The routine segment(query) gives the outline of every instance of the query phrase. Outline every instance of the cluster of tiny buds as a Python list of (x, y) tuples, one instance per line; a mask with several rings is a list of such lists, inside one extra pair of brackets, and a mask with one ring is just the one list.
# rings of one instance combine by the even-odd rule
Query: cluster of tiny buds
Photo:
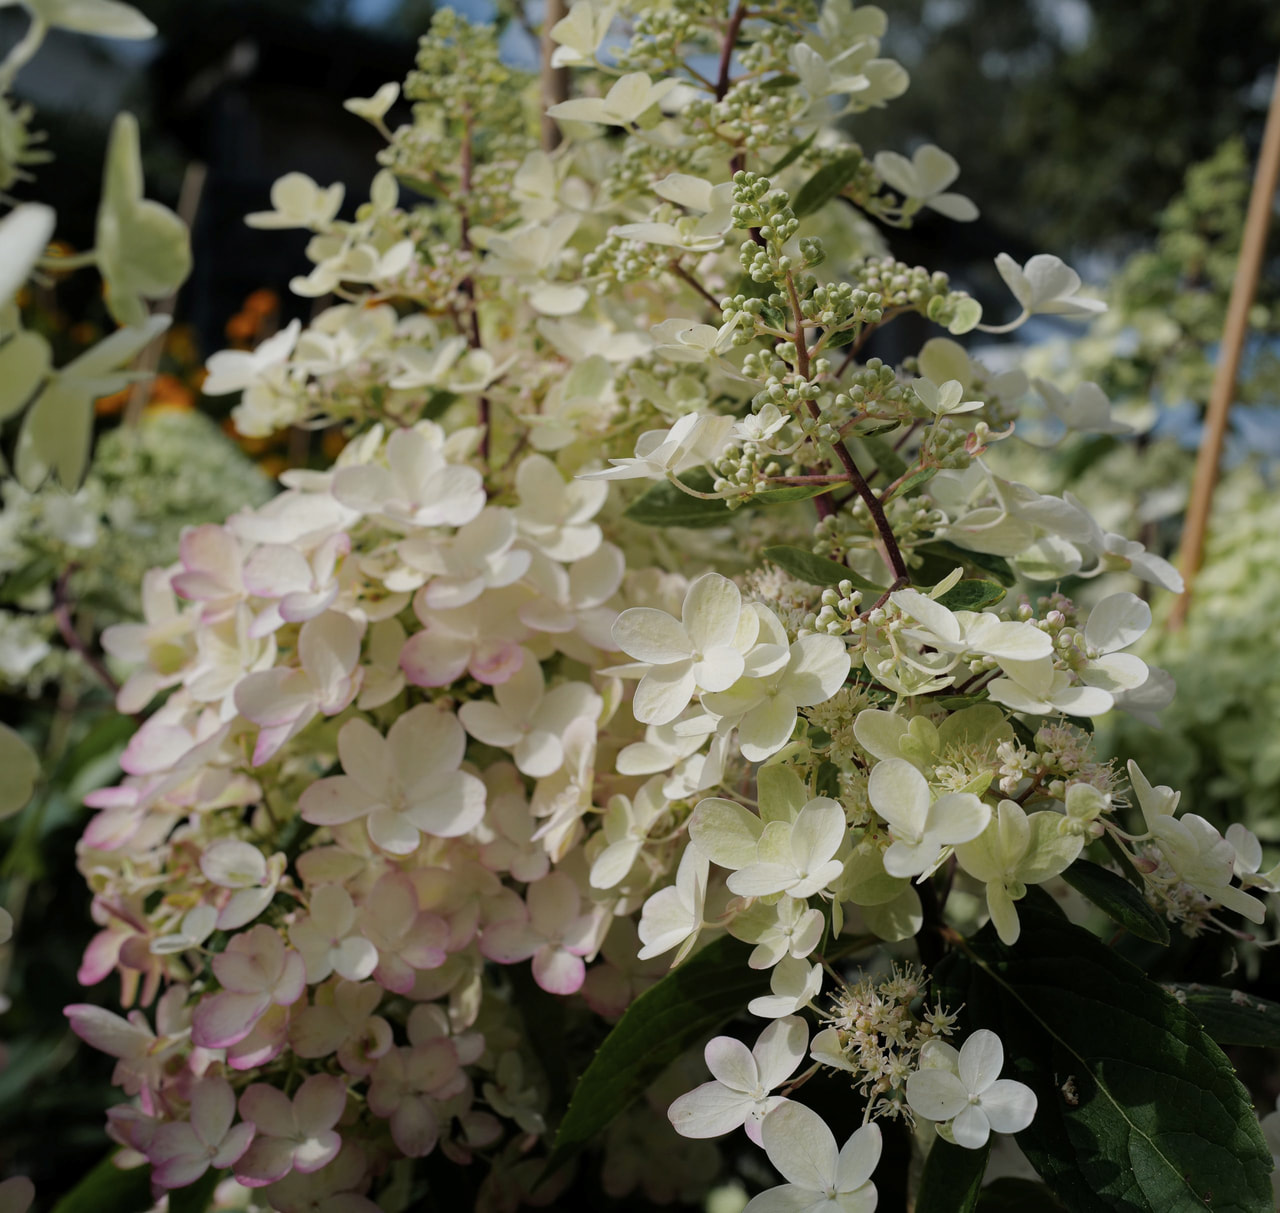
[(824, 590), (821, 596), (821, 608), (816, 614), (808, 617), (805, 624), (808, 630), (837, 636), (854, 633), (861, 630), (862, 624), (860, 617), (863, 594), (848, 580), (843, 580), (835, 587)]

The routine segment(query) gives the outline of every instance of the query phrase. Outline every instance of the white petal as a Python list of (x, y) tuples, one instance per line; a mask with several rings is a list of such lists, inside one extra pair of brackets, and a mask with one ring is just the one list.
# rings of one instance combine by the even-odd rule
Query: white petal
[(778, 1105), (764, 1118), (761, 1135), (765, 1150), (772, 1164), (786, 1180), (797, 1187), (816, 1193), (827, 1192), (836, 1186), (839, 1154), (834, 1136), (820, 1115), (804, 1105), (788, 1100)]

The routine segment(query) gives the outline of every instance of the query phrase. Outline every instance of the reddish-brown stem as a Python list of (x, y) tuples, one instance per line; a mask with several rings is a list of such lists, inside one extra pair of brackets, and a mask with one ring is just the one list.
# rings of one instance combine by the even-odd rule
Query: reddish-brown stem
[(719, 63), (715, 96), (717, 101), (723, 100), (731, 84), (730, 70), (733, 52), (741, 26), (747, 14), (746, 4), (740, 2), (735, 8), (726, 27)]
[(866, 325), (852, 344), (845, 358), (841, 364), (836, 374), (837, 379), (841, 379), (853, 362), (872, 333), (878, 330), (893, 319), (910, 309), (903, 307), (889, 309), (878, 323)]
[(720, 302), (677, 261), (672, 261), (669, 267), (673, 273), (693, 289), (716, 310), (720, 311)]
[[(858, 496), (864, 503), (882, 543), (884, 557), (895, 579), (909, 586), (910, 578), (905, 561), (879, 499), (863, 477), (845, 443), (838, 438), (832, 446)], [(796, 371), (807, 382), (810, 377), (810, 362), (803, 313), (793, 276), (788, 271), (786, 282), (795, 328), (793, 338), (796, 350)], [(809, 399), (807, 403), (810, 414), (816, 420), (820, 418), (820, 408), (815, 400)]]
[[(462, 200), (460, 207), (460, 243), (464, 250), (471, 251), (468, 208), (474, 167), (473, 131), (472, 119), (469, 111), (464, 118), (460, 155), (460, 192)], [(482, 345), (473, 279), (468, 275), (458, 288), (467, 301), (469, 316), (467, 336), (470, 348), (481, 349)], [(481, 460), (488, 466), (490, 453), (490, 405), (486, 395), (482, 394), (478, 398), (478, 423), (482, 431), (478, 449)]]
[(55, 605), (53, 613), (57, 628), (66, 646), (78, 654), (87, 666), (113, 695), (118, 695), (120, 686), (97, 655), (92, 652), (76, 630), (72, 615), (69, 594), (69, 579), (79, 566), (73, 564), (68, 567), (59, 578), (55, 588)]

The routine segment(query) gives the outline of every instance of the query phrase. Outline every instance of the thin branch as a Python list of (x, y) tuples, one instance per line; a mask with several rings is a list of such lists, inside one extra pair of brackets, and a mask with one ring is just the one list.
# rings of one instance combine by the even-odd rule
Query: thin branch
[(78, 654), (87, 666), (114, 696), (119, 695), (120, 685), (112, 675), (98, 656), (92, 652), (76, 630), (72, 614), (69, 593), (69, 579), (80, 566), (73, 564), (68, 566), (57, 581), (55, 589), (55, 604), (53, 615), (59, 632), (67, 647)]
[(719, 301), (680, 264), (678, 260), (673, 260), (669, 266), (672, 272), (693, 289), (714, 308), (719, 311), (721, 306)]

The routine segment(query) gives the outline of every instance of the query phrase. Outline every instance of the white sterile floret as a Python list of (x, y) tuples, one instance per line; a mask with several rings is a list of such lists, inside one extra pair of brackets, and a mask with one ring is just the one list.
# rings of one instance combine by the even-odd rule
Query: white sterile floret
[(222, 395), (244, 390), (253, 382), (272, 368), (286, 363), (296, 344), (301, 330), (301, 322), (297, 319), (261, 343), (253, 351), (227, 350), (214, 353), (206, 360), (207, 375), (201, 387), (202, 393), (212, 396)]
[(938, 418), (973, 412), (985, 407), (985, 402), (981, 400), (963, 400), (964, 388), (959, 380), (951, 379), (939, 384), (928, 378), (919, 377), (912, 380), (912, 389), (919, 400), (928, 410)]
[(381, 86), (370, 98), (350, 98), (343, 102), (344, 109), (375, 125), (379, 125), (400, 96), (400, 85), (396, 82), (389, 82)]
[(817, 798), (806, 804), (792, 822), (778, 820), (769, 822), (761, 832), (752, 861), (731, 874), (727, 882), (730, 891), (740, 896), (763, 897), (781, 893), (803, 900), (821, 891), (841, 874), (844, 865), (834, 857), (845, 840), (845, 814), (839, 802), (826, 798)]
[(663, 790), (663, 778), (657, 777), (647, 780), (633, 798), (619, 794), (610, 798), (603, 817), (601, 836), (606, 844), (590, 868), (589, 882), (593, 888), (604, 889), (613, 888), (625, 879), (647, 842), (649, 833), (666, 812), (670, 804)]
[(933, 870), (943, 856), (945, 848), (969, 841), (982, 833), (990, 819), (990, 808), (971, 793), (947, 793), (935, 800), (927, 780), (916, 767), (904, 759), (888, 759), (874, 765), (868, 781), (868, 797), (877, 814), (888, 824), (893, 840), (883, 857), (885, 872), (898, 877), (923, 876)]
[[(668, 361), (679, 363), (700, 363), (717, 360), (734, 347), (734, 336), (740, 324), (740, 316), (736, 314), (717, 329), (713, 326), (680, 318), (672, 318), (653, 326), (650, 331), (654, 342), (654, 352)], [(721, 362), (720, 366), (723, 370), (727, 365)]]
[(732, 227), (733, 185), (730, 181), (716, 186), (701, 178), (677, 173), (668, 176), (654, 186), (655, 192), (668, 201), (674, 202), (697, 214), (697, 219), (690, 215), (674, 223), (645, 222), (621, 225), (613, 229), (613, 234), (623, 239), (663, 245), (698, 252), (713, 251), (723, 246), (725, 233)]
[(931, 143), (917, 148), (910, 160), (898, 153), (887, 151), (878, 152), (873, 161), (876, 171), (886, 183), (906, 199), (934, 210), (956, 221), (966, 222), (976, 220), (979, 214), (977, 206), (965, 196), (945, 191), (959, 175), (959, 165), (951, 155)]
[(834, 1135), (820, 1115), (803, 1104), (785, 1100), (766, 1116), (762, 1129), (762, 1143), (770, 1162), (788, 1183), (761, 1192), (748, 1203), (743, 1213), (874, 1213), (879, 1195), (871, 1177), (880, 1160), (882, 1145), (881, 1129), (873, 1123), (862, 1126), (838, 1149)]
[(618, 79), (603, 98), (576, 98), (553, 105), (546, 111), (549, 116), (559, 119), (628, 127), (633, 125), (680, 82), (672, 77), (654, 83), (645, 72), (626, 74)]
[(792, 417), (773, 403), (767, 403), (756, 413), (750, 414), (734, 423), (733, 438), (738, 441), (746, 441), (762, 443), (782, 429)]
[(1021, 267), (1008, 254), (1000, 253), (995, 259), (996, 268), (1023, 310), (1014, 325), (1034, 314), (1048, 314), (1075, 317), (1097, 314), (1108, 310), (1105, 302), (1077, 296), (1082, 284), (1078, 274), (1057, 257), (1049, 254), (1036, 254)]
[(1032, 382), (1051, 413), (1070, 430), (1082, 433), (1107, 434), (1126, 434), (1134, 432), (1132, 427), (1112, 419), (1110, 401), (1099, 386), (1092, 382), (1083, 382), (1076, 386), (1068, 396), (1055, 386), (1037, 377)]
[(1030, 1126), (1038, 1103), (1034, 1092), (1023, 1083), (998, 1077), (1004, 1063), (1004, 1049), (997, 1035), (985, 1028), (972, 1033), (959, 1051), (939, 1040), (928, 1041), (921, 1055), (921, 1068), (908, 1077), (906, 1087), (907, 1102), (915, 1113), (940, 1125), (940, 1133), (966, 1149), (981, 1149), (987, 1142), (991, 1132), (1016, 1133)]
[(520, 501), (514, 512), (515, 521), (521, 535), (553, 560), (571, 562), (590, 556), (600, 546), (602, 535), (600, 527), (590, 520), (599, 512), (609, 494), (607, 484), (575, 480), (565, 481), (555, 464), (546, 456), (534, 454), (526, 457), (517, 469), (516, 488)]
[(693, 582), (685, 595), (680, 621), (657, 608), (637, 607), (623, 611), (613, 625), (613, 639), (624, 653), (650, 666), (636, 690), (633, 705), (634, 718), (645, 724), (665, 724), (681, 714), (696, 691), (721, 691), (731, 686), (745, 670), (744, 653), (755, 641), (760, 622), (754, 611), (743, 610), (740, 592), (731, 580), (711, 572)]
[[(1057, 812), (1043, 811), (1029, 815), (1013, 800), (1002, 800), (986, 829), (977, 838), (956, 847), (956, 856), (960, 867), (975, 879), (985, 884), (988, 911), (1001, 940), (1011, 946), (1020, 936), (1020, 924), (1014, 903), (1025, 895), (1027, 885), (1041, 883), (1061, 873), (1078, 857), (1086, 839), (1079, 833), (1063, 833), (1064, 817)], [(1096, 809), (1103, 797), (1090, 787), (1096, 799), (1091, 807)], [(1080, 808), (1078, 793), (1073, 807)], [(1072, 789), (1088, 787), (1077, 783)]]
[(326, 230), (337, 215), (344, 198), (345, 186), (340, 182), (323, 189), (307, 175), (299, 172), (291, 172), (278, 179), (271, 188), (270, 195), (273, 211), (250, 213), (245, 219), (246, 225), (261, 229), (281, 229), (304, 228), (314, 231)]
[(609, 31), (617, 10), (613, 4), (597, 4), (590, 0), (575, 0), (568, 14), (551, 27), (548, 37), (558, 45), (552, 55), (551, 66), (555, 68), (586, 65), (594, 60)]
[[(853, 663), (842, 639), (824, 634), (808, 634), (793, 642), (786, 651), (774, 643), (760, 645), (755, 654), (774, 658), (762, 667), (751, 661), (744, 676), (724, 691), (703, 696), (703, 706), (721, 718), (721, 729), (737, 728), (739, 750), (750, 762), (763, 762), (787, 743), (795, 727), (799, 709), (826, 702), (842, 687)], [(773, 654), (785, 654), (785, 662)]]
[(822, 964), (810, 964), (804, 959), (786, 956), (772, 970), (770, 980), (770, 994), (752, 999), (747, 1008), (750, 1013), (763, 1018), (774, 1019), (793, 1014), (813, 1004), (821, 992), (823, 981)]
[(989, 612), (953, 611), (916, 590), (907, 589), (894, 592), (890, 599), (904, 614), (922, 624), (925, 631), (908, 630), (907, 634), (941, 651), (957, 654), (968, 653), (991, 657), (997, 660), (1031, 661), (1048, 657), (1054, 652), (1051, 637), (1031, 624), (1018, 621), (1003, 621)]
[(676, 948), (673, 965), (684, 959), (692, 949), (701, 931), (709, 873), (709, 861), (696, 847), (687, 846), (677, 869), (675, 883), (652, 894), (644, 904), (638, 928), (638, 936), (643, 945), (637, 955), (639, 960), (647, 960)]
[(713, 1038), (705, 1047), (704, 1058), (714, 1080), (674, 1100), (667, 1115), (678, 1134), (692, 1138), (719, 1137), (741, 1126), (758, 1146), (761, 1142), (761, 1125), (766, 1116), (784, 1101), (782, 1096), (771, 1095), (773, 1089), (789, 1079), (804, 1058), (808, 1044), (807, 1023), (799, 1017), (785, 1017), (767, 1025), (751, 1050), (740, 1040), (724, 1036)]
[(715, 461), (728, 441), (734, 424), (732, 417), (702, 413), (690, 413), (681, 417), (667, 430), (646, 431), (637, 438), (634, 458), (610, 458), (611, 468), (578, 474), (578, 478), (586, 480), (645, 479), (661, 479)]
[(586, 683), (564, 682), (547, 692), (541, 665), (527, 653), (523, 663), (511, 677), (493, 688), (495, 702), (472, 700), (458, 708), (458, 717), (467, 732), (478, 740), (510, 751), (518, 770), (532, 778), (543, 778), (557, 771), (564, 761), (563, 734), (570, 723), (577, 718), (597, 719), (603, 706), (600, 696)]

